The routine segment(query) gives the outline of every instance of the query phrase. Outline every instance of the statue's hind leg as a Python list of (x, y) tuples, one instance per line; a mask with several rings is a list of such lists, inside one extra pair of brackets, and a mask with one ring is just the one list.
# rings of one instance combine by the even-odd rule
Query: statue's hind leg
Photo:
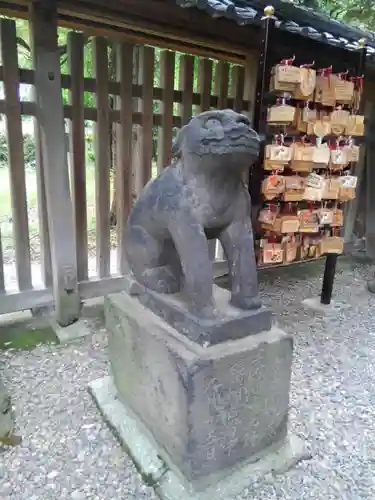
[(129, 266), (138, 282), (152, 290), (161, 293), (177, 293), (180, 289), (180, 278), (181, 274), (178, 256), (173, 245), (168, 245), (168, 243), (158, 241), (140, 226), (130, 226), (127, 231), (126, 248), (126, 255)]

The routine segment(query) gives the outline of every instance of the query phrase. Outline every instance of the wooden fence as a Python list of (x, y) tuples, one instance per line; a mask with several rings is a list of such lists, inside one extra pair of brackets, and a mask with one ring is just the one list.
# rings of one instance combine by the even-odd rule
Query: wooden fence
[[(121, 288), (126, 265), (123, 257), (125, 223), (134, 198), (154, 173), (159, 171), (170, 162), (172, 141), (175, 131), (185, 123), (192, 114), (212, 108), (230, 108), (251, 114), (252, 93), (254, 89), (254, 67), (250, 65), (235, 65), (227, 62), (188, 55), (143, 45), (138, 46), (125, 42), (114, 42), (101, 37), (87, 38), (84, 33), (70, 32), (67, 36), (67, 56), (68, 74), (61, 74), (61, 87), (66, 98), (62, 108), (69, 130), (69, 156), (60, 169), (70, 169), (69, 174), (60, 172), (61, 178), (70, 180), (71, 212), (73, 216), (73, 232), (71, 240), (63, 243), (75, 252), (76, 259), (71, 272), (73, 276), (76, 265), (79, 299), (101, 295)], [(48, 118), (37, 110), (43, 105), (42, 70), (49, 71), (38, 49), (42, 45), (35, 18), (30, 30), (30, 41), (33, 69), (19, 68), (15, 20), (0, 19), (1, 60), (0, 77), (4, 91), (4, 99), (0, 100), (0, 114), (5, 115), (10, 180), (11, 218), (13, 228), (17, 290), (10, 290), (6, 285), (9, 265), (4, 262), (0, 236), (0, 313), (41, 306), (52, 302), (57, 289), (52, 289), (55, 244), (51, 235), (54, 223), (49, 210), (54, 209), (48, 190), (55, 185), (49, 183), (49, 170), (54, 159), (51, 144), (43, 144), (46, 132), (42, 130)], [(37, 210), (39, 223), (40, 265), (33, 262), (30, 253), (30, 234), (27, 195), (28, 189), (24, 155), (22, 125), (24, 116), (33, 117), (36, 148), (36, 162)], [(95, 214), (93, 228), (88, 220), (88, 192), (93, 186), (87, 184), (88, 167), (95, 169)], [(95, 165), (90, 167), (87, 157), (86, 121), (94, 122)], [(34, 99), (25, 101), (20, 99), (20, 83), (33, 86)], [(85, 50), (92, 50), (93, 75), (85, 76), (84, 58)], [(109, 75), (108, 45), (116, 56), (116, 75)], [(90, 259), (90, 238), (93, 233), (95, 237), (96, 261), (94, 267)], [(116, 209), (116, 227), (111, 229), (110, 221), (111, 205)], [(95, 98), (93, 107), (85, 105), (85, 93), (92, 93)], [(51, 85), (60, 85), (60, 78), (55, 82), (55, 73), (51, 72), (47, 74)], [(63, 139), (60, 135), (55, 148), (61, 149)], [(44, 93), (48, 93), (48, 79), (43, 82)], [(63, 208), (69, 212), (69, 197)]]

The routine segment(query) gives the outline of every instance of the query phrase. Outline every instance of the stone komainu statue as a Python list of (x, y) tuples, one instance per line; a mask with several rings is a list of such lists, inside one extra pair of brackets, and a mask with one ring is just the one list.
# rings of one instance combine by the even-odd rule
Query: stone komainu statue
[(187, 296), (191, 312), (200, 317), (209, 318), (214, 314), (212, 287), (212, 264), (210, 260), (207, 239), (219, 238), (228, 261), (232, 287), (231, 304), (242, 309), (256, 309), (260, 307), (252, 227), (250, 218), (251, 210), (250, 196), (242, 177), (259, 156), (260, 142), (258, 134), (251, 128), (248, 118), (231, 110), (204, 112), (194, 117), (180, 130), (174, 149), (177, 160), (165, 169), (158, 177), (147, 184), (135, 204), (128, 220), (126, 254), (129, 266), (137, 281), (153, 291), (170, 294), (183, 290)]

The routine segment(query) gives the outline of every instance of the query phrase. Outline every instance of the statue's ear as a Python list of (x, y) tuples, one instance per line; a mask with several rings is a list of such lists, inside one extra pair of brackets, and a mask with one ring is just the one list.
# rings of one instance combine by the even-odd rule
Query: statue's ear
[(182, 147), (184, 139), (185, 131), (186, 131), (187, 123), (186, 125), (182, 127), (179, 131), (175, 140), (172, 146), (172, 156), (177, 158), (181, 156), (182, 151)]

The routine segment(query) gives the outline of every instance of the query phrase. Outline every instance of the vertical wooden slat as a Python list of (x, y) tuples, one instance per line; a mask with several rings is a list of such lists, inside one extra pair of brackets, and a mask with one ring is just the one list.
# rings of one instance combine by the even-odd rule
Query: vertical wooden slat
[(142, 94), (141, 109), (142, 115), (141, 144), (141, 177), (143, 186), (148, 182), (152, 174), (152, 150), (153, 128), (153, 93), (154, 71), (154, 49), (151, 47), (143, 46), (140, 55), (140, 67), (142, 87)]
[(0, 293), (3, 293), (5, 290), (4, 271), (3, 255), (2, 242), (1, 227), (0, 229)]
[[(43, 283), (46, 287), (50, 287), (52, 284), (52, 270), (51, 251), (50, 236), (48, 224), (47, 201), (46, 195), (45, 176), (44, 170), (45, 168), (42, 150), (42, 142), (40, 126), (38, 119), (34, 116), (33, 120), (35, 143), (36, 168), (37, 194), (38, 213), (40, 250), (40, 257)], [(35, 68), (35, 44), (33, 40), (31, 40), (31, 52), (33, 64)], [(34, 33), (30, 22), (29, 23), (30, 37)], [(33, 92), (34, 102), (37, 98), (34, 85)]]
[(199, 72), (198, 81), (200, 97), (200, 112), (202, 112), (210, 109), (210, 100), (212, 80), (212, 72), (213, 64), (210, 59), (200, 59), (199, 64)]
[(215, 93), (218, 97), (218, 109), (227, 109), (227, 102), (229, 82), (229, 64), (223, 61), (219, 61), (216, 66), (215, 79)]
[(162, 126), (159, 130), (158, 165), (158, 172), (161, 172), (163, 168), (169, 165), (171, 160), (172, 140), (173, 117), (174, 89), (175, 55), (175, 53), (171, 51), (162, 51), (160, 55), (160, 73), (161, 87), (163, 90), (163, 99), (161, 104), (162, 122)]
[(133, 104), (132, 95), (133, 69), (133, 60), (134, 46), (126, 43), (120, 43), (117, 48), (117, 64), (118, 80), (120, 83), (120, 95), (118, 99), (118, 105), (120, 109), (120, 123), (117, 128), (117, 141), (118, 151), (116, 169), (116, 192), (117, 198), (116, 202), (117, 238), (118, 242), (117, 257), (117, 264), (118, 272), (123, 274), (126, 272), (125, 247), (125, 232), (126, 224), (132, 205), (133, 182), (132, 165), (132, 108)]
[(192, 116), (193, 90), (194, 80), (194, 57), (189, 55), (183, 55), (180, 59), (180, 64), (179, 87), (182, 92), (182, 102), (180, 106), (180, 113), (182, 121), (182, 125), (185, 125)]
[[(362, 200), (360, 195), (367, 192), (367, 187), (364, 189), (364, 183), (366, 183), (367, 157), (371, 146), (363, 144), (361, 144), (359, 160), (355, 166), (351, 174), (356, 176), (358, 180), (357, 183), (357, 195), (354, 200), (344, 204), (344, 223), (343, 232), (344, 242), (348, 243), (351, 241), (355, 227), (359, 207)], [(373, 198), (370, 203), (374, 203)]]
[(38, 216), (39, 225), (40, 255), (42, 275), (43, 282), (46, 287), (50, 287), (52, 284), (52, 272), (51, 249), (48, 221), (46, 193), (44, 167), (41, 139), (41, 134), (39, 124), (37, 118), (33, 118), (34, 127), (35, 145), (36, 149), (35, 153), (36, 159), (36, 170), (37, 192)]
[(84, 101), (84, 38), (81, 33), (71, 32), (68, 35), (68, 53), (69, 67), (72, 82), (70, 96), (70, 102), (72, 106), (72, 119), (70, 125), (70, 134), (71, 144), (70, 151), (72, 174), (72, 193), (77, 249), (77, 263), (78, 281), (88, 280), (88, 257), (87, 224), (86, 185), (85, 142)]
[(45, 178), (48, 221), (51, 245), (53, 285), (56, 319), (60, 325), (66, 326), (77, 320), (81, 306), (77, 278), (76, 246), (73, 222), (73, 213), (69, 187), (69, 177), (66, 148), (62, 96), (60, 62), (60, 52), (57, 45), (57, 15), (56, 2), (42, 3), (30, 4), (30, 15), (32, 31), (31, 39), (35, 56), (35, 73), (36, 115), (40, 126)]
[[(135, 124), (132, 129), (132, 163), (133, 185), (133, 202), (140, 193), (143, 187), (143, 177), (142, 154), (142, 126), (139, 124)], [(142, 85), (141, 59), (142, 59), (142, 46), (136, 45), (133, 52), (133, 68), (132, 72), (133, 76), (133, 84), (138, 85)], [(138, 98), (133, 98), (133, 111), (140, 113), (142, 112), (142, 100)]]
[(12, 214), (14, 230), (18, 286), (20, 290), (32, 289), (30, 258), (30, 247), (25, 175), (25, 167), (23, 151), (23, 139), (20, 102), (19, 97), (19, 76), (15, 21), (2, 19), (0, 24), (1, 50), (3, 69), (7, 138), (9, 157), (9, 166), (11, 189)]
[(96, 177), (95, 181), (96, 197), (96, 245), (97, 269), (99, 277), (108, 277), (110, 274), (110, 221), (109, 217), (110, 205), (110, 195), (109, 172), (110, 161), (109, 126), (108, 77), (108, 62), (107, 43), (105, 39), (100, 37), (95, 37), (93, 47), (93, 62), (94, 76), (97, 82), (96, 103), (98, 114), (97, 122), (95, 128), (96, 162)]
[(213, 261), (215, 260), (216, 252), (216, 247), (217, 239), (212, 239), (208, 241), (208, 248), (210, 260)]
[(256, 86), (257, 78), (258, 62), (257, 58), (253, 54), (249, 54), (246, 58), (245, 65), (245, 71), (244, 94), (244, 99), (249, 103), (246, 110), (242, 110), (248, 117), (252, 122), (255, 97)]
[(220, 261), (225, 260), (225, 254), (222, 246), (220, 242), (217, 239), (216, 251), (216, 255), (214, 256), (217, 258), (215, 259)]
[(243, 104), (244, 90), (245, 74), (243, 66), (236, 65), (232, 67), (232, 76), (231, 95), (234, 99), (234, 104), (233, 109), (238, 112), (242, 112)]
[[(367, 143), (361, 145), (359, 160), (353, 167), (351, 174), (357, 176), (357, 194), (354, 199), (344, 204), (344, 223), (343, 232), (344, 242), (347, 243), (351, 241), (355, 227), (358, 213), (362, 206), (366, 207), (366, 195), (364, 195), (364, 201), (360, 194), (367, 193), (367, 175), (371, 175), (367, 171), (368, 168), (372, 168), (369, 158), (372, 152), (373, 145), (368, 140)], [(365, 107), (364, 111), (365, 119), (368, 124), (366, 127), (366, 134), (369, 135), (370, 123), (375, 123), (373, 110), (374, 104), (370, 98), (365, 99)], [(370, 203), (374, 203), (372, 198)], [(365, 86), (365, 92), (368, 87)]]

